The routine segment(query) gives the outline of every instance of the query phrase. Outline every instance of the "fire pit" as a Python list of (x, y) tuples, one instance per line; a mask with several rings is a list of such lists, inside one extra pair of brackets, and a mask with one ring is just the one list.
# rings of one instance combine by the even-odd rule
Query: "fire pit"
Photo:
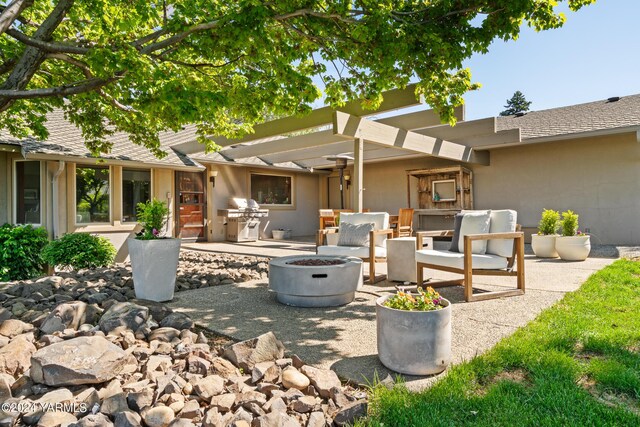
[(274, 259), (269, 262), (269, 288), (276, 293), (277, 300), (283, 304), (301, 307), (323, 307), (344, 305), (350, 303), (355, 298), (355, 291), (362, 286), (362, 260), (356, 257), (321, 255), (299, 255), (295, 256), (287, 256)]

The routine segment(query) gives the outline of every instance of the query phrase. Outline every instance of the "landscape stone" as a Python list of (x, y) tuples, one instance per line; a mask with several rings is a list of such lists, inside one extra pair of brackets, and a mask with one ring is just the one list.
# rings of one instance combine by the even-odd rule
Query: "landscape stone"
[(142, 419), (140, 415), (134, 412), (130, 411), (125, 411), (119, 413), (115, 415), (114, 420), (115, 427), (140, 427)]
[(174, 412), (169, 407), (163, 406), (158, 406), (148, 410), (143, 417), (145, 424), (149, 427), (167, 427), (175, 417)]
[(69, 328), (76, 330), (83, 324), (87, 323), (92, 324), (96, 323), (102, 312), (97, 306), (91, 305), (81, 301), (72, 301), (70, 302), (64, 302), (55, 307), (51, 313), (46, 317), (40, 326), (40, 330), (45, 334), (49, 334)]
[(137, 392), (132, 392), (127, 395), (127, 402), (130, 409), (134, 411), (139, 412), (144, 408), (153, 404), (154, 396), (154, 390), (150, 388), (146, 388)]
[(21, 321), (16, 319), (9, 319), (1, 322), (0, 325), (0, 335), (9, 338), (13, 338), (24, 333), (32, 331), (34, 329), (33, 325)]
[(330, 397), (330, 391), (332, 387), (341, 387), (341, 383), (336, 373), (332, 370), (320, 369), (307, 365), (306, 365), (301, 368), (301, 372), (308, 377), (321, 396), (324, 398)]
[(33, 355), (30, 376), (35, 382), (46, 384), (50, 386), (92, 384), (102, 383), (110, 380), (120, 373), (125, 367), (123, 363), (127, 358), (127, 354), (119, 347), (111, 343), (104, 338), (97, 336), (91, 337), (81, 337), (50, 345), (39, 350)]
[(149, 308), (129, 302), (122, 302), (113, 305), (104, 313), (100, 319), (99, 324), (100, 329), (106, 334), (118, 328), (128, 329), (132, 331), (135, 331), (145, 323), (146, 323), (149, 317)]
[(325, 427), (326, 425), (326, 421), (325, 416), (323, 412), (316, 411), (309, 414), (309, 417), (307, 422), (306, 427)]
[(310, 380), (307, 376), (300, 372), (295, 368), (295, 367), (291, 366), (284, 369), (282, 373), (282, 382), (285, 388), (294, 388), (300, 390), (305, 390), (310, 384)]
[(351, 425), (359, 418), (366, 416), (368, 406), (366, 401), (356, 401), (346, 406), (341, 408), (336, 412), (332, 416), (335, 424), (339, 426)]
[(237, 397), (235, 393), (226, 393), (212, 397), (209, 406), (213, 408), (217, 408), (221, 413), (225, 413), (231, 411), (235, 402)]
[(193, 389), (203, 400), (210, 401), (212, 397), (221, 394), (224, 390), (225, 380), (221, 377), (217, 375), (211, 375), (201, 379), (194, 384)]
[(190, 329), (193, 328), (194, 324), (193, 320), (187, 315), (183, 313), (178, 312), (174, 312), (169, 314), (160, 321), (160, 327), (169, 327), (180, 330)]
[(69, 425), (69, 427), (114, 427), (114, 425), (107, 416), (101, 413), (95, 414), (90, 414), (86, 416), (79, 419), (78, 422)]
[(284, 357), (284, 345), (275, 336), (271, 331), (255, 338), (237, 343), (230, 346), (226, 349), (223, 356), (240, 368), (249, 373), (257, 363), (268, 361), (274, 361)]
[(44, 413), (37, 423), (37, 427), (66, 427), (71, 424), (77, 422), (77, 418), (73, 414), (66, 412), (49, 411)]
[(16, 377), (29, 370), (31, 363), (31, 356), (36, 352), (36, 348), (28, 339), (27, 335), (19, 335), (13, 339), (6, 345), (0, 348), (0, 373), (6, 373)]
[(101, 406), (100, 411), (106, 415), (110, 416), (114, 416), (118, 413), (130, 410), (127, 401), (127, 397), (126, 393), (122, 392), (109, 397), (103, 401)]

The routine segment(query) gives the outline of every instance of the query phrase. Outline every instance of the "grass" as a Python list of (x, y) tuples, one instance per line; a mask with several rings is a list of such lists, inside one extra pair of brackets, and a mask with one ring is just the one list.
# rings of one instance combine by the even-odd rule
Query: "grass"
[(449, 374), (431, 388), (420, 393), (411, 393), (400, 383), (390, 390), (382, 385), (374, 386), (370, 393), (370, 414), (368, 419), (358, 422), (359, 426), (523, 426), (640, 426), (640, 262), (619, 260), (590, 277), (579, 290), (568, 294), (559, 302), (485, 354), (450, 369)]

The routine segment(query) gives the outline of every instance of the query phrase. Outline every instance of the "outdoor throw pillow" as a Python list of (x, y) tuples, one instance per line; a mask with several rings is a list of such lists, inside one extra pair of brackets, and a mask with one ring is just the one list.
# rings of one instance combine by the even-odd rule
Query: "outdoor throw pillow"
[(458, 244), (459, 242), (460, 232), (462, 221), (464, 214), (462, 213), (457, 213), (454, 218), (454, 230), (450, 248), (449, 250), (452, 252), (461, 252), (464, 250), (459, 250)]
[[(490, 233), (496, 233), (513, 232), (516, 230), (517, 220), (517, 212), (514, 210), (491, 210)], [(493, 254), (505, 257), (511, 257), (513, 254), (513, 249), (514, 239), (494, 239), (488, 241), (486, 253), (489, 254)]]
[(360, 247), (365, 246), (369, 246), (370, 238), (370, 232), (374, 230), (374, 223), (352, 224), (341, 221), (339, 228), (339, 235), (338, 246), (356, 246)]
[[(464, 236), (471, 234), (481, 234), (488, 233), (490, 229), (490, 216), (491, 211), (478, 211), (463, 213), (458, 241), (458, 252), (464, 252)], [(472, 241), (472, 253), (477, 254), (486, 254), (487, 241), (485, 240)]]

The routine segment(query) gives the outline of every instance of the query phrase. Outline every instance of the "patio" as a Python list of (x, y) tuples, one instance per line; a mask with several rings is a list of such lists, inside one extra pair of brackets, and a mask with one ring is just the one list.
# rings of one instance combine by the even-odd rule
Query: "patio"
[[(265, 280), (257, 280), (239, 284), (219, 286), (178, 293), (171, 304), (172, 308), (186, 313), (199, 323), (217, 332), (240, 340), (247, 339), (272, 330), (291, 352), (297, 354), (307, 363), (335, 370), (341, 378), (362, 384), (371, 383), (376, 372), (380, 379), (392, 380), (395, 375), (378, 362), (376, 344), (375, 301), (377, 296), (394, 290), (393, 283), (385, 281), (372, 286), (366, 284), (353, 303), (338, 308), (297, 308), (280, 305), (269, 291)], [(636, 249), (603, 246), (594, 249), (590, 258), (578, 263), (538, 259), (529, 253), (526, 257), (527, 292), (522, 296), (471, 303), (464, 303), (462, 287), (451, 287), (439, 289), (443, 296), (453, 302), (453, 363), (459, 363), (489, 349), (501, 339), (532, 320), (543, 310), (562, 298), (565, 293), (575, 290), (594, 272), (613, 262), (617, 258)], [(237, 253), (267, 256), (299, 255), (314, 249), (313, 243), (267, 240), (242, 244), (191, 244), (184, 247), (212, 252)], [(483, 277), (476, 282), (482, 289), (495, 290), (512, 285), (509, 278)], [(437, 377), (405, 377), (408, 387), (416, 391), (427, 386)], [(432, 277), (436, 279), (450, 279), (452, 274), (437, 271)], [(377, 274), (383, 273), (386, 265), (381, 264)]]

